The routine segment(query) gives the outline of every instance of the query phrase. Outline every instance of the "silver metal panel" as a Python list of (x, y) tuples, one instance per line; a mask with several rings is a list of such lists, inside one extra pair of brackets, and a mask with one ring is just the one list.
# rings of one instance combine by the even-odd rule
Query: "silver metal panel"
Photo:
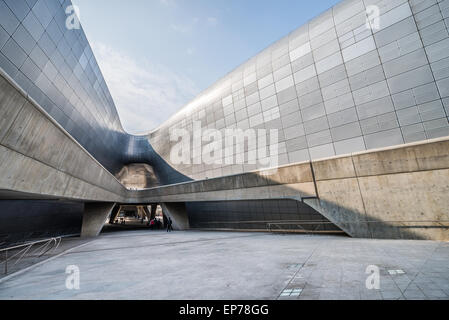
[[(144, 162), (153, 166), (163, 184), (173, 183), (257, 169), (258, 165), (177, 165), (170, 162), (170, 151), (175, 142), (169, 140), (170, 130), (174, 128), (193, 130), (193, 121), (200, 121), (204, 128), (224, 130), (230, 128), (277, 129), (279, 138), (279, 161), (283, 164), (449, 135), (449, 1), (387, 0), (345, 0), (278, 41), (218, 81), (149, 135), (136, 137), (124, 132), (111, 96), (82, 29), (71, 32), (65, 28), (65, 8), (71, 1), (44, 0), (7, 2), (0, 0), (0, 66), (13, 78), (107, 168), (116, 174), (128, 162)], [(380, 10), (380, 30), (366, 28), (366, 7), (375, 4)]]

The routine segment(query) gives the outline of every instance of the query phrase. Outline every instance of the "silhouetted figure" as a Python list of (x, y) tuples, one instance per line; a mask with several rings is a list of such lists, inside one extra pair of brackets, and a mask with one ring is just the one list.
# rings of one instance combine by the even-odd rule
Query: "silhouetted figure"
[(172, 222), (171, 218), (169, 217), (168, 216), (167, 227), (167, 232), (169, 232), (173, 231)]

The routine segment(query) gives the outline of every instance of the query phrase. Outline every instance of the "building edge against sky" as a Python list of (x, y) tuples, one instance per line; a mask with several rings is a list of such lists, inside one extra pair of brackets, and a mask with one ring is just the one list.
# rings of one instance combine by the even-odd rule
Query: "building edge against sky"
[[(251, 129), (276, 129), (279, 133), (279, 164), (281, 165), (441, 137), (449, 135), (448, 62), (447, 50), (449, 43), (446, 16), (446, 1), (416, 1), (398, 0), (392, 1), (359, 0), (355, 1), (343, 1), (261, 52), (212, 86), (148, 136), (154, 150), (180, 172), (195, 179), (209, 178), (239, 173), (257, 169), (257, 165), (177, 165), (170, 162), (170, 152), (177, 141), (167, 141), (172, 128), (183, 128), (193, 133), (193, 122), (200, 121), (203, 129), (215, 128), (223, 130), (228, 128)], [(377, 5), (380, 11), (379, 29), (367, 28), (367, 7)]]
[[(242, 173), (258, 169), (257, 164), (173, 164), (169, 155), (176, 142), (169, 139), (172, 128), (184, 129), (193, 134), (194, 122), (200, 123), (203, 129), (275, 129), (278, 133), (279, 165), (441, 137), (449, 136), (449, 38), (448, 29), (449, 1), (365, 0), (349, 0), (343, 1), (269, 47), (210, 87), (156, 130), (145, 136), (131, 136), (124, 131), (105, 81), (82, 29), (67, 29), (65, 9), (72, 4), (66, 0), (30, 0), (24, 1), (0, 0), (0, 67), (16, 82), (110, 172), (119, 176), (125, 166), (135, 163), (144, 163), (150, 166), (161, 185)], [(229, 209), (236, 221), (248, 219), (277, 220), (282, 211), (292, 212), (286, 219), (303, 215), (319, 215), (306, 205), (286, 200), (268, 200), (255, 204), (250, 201), (202, 203), (186, 203), (193, 225), (207, 215), (210, 220), (223, 219)], [(51, 234), (79, 230), (82, 209), (79, 203), (63, 202), (5, 201), (4, 221), (19, 214), (25, 220), (31, 210), (37, 226), (49, 225), (57, 216), (62, 222)], [(379, 28), (366, 27), (367, 9), (371, 5), (379, 9)], [(3, 223), (5, 230), (15, 223)], [(259, 212), (266, 213), (261, 219)]]

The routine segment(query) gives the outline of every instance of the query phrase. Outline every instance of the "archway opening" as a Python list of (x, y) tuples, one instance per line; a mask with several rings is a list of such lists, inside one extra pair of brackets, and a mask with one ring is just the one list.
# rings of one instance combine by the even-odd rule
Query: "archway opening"
[(102, 233), (124, 231), (143, 230), (154, 231), (163, 230), (165, 226), (165, 221), (161, 206), (158, 204), (143, 204), (141, 205), (117, 205), (106, 222), (102, 230)]

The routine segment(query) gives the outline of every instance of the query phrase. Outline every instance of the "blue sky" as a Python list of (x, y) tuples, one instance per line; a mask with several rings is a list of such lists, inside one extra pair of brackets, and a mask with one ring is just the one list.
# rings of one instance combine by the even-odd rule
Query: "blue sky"
[(277, 40), (337, 3), (340, 0), (140, 0), (72, 0), (80, 8), (80, 20), (93, 49), (115, 102), (124, 128), (131, 133), (140, 133), (155, 128), (201, 92), (229, 72)]

